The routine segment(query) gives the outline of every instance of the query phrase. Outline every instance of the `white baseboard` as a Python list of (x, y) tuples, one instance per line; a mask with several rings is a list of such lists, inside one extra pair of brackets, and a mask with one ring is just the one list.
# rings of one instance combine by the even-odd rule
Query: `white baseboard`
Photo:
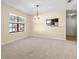
[(12, 43), (19, 40), (31, 37), (35, 37), (48, 39), (52, 39), (63, 40), (67, 40), (62, 38), (57, 38), (51, 37), (40, 35), (33, 35), (35, 34), (28, 36), (29, 37), (24, 37), (17, 39), (12, 40), (7, 42), (2, 43), (1, 45), (5, 45), (11, 43)]
[(31, 35), (31, 37), (36, 37), (40, 38), (51, 39), (63, 40), (67, 40), (63, 38), (58, 38), (52, 37), (41, 35), (33, 35), (35, 34)]
[(1, 43), (1, 45), (4, 45), (15, 42), (22, 39), (28, 38), (30, 37), (23, 37), (21, 38), (12, 40), (7, 42)]

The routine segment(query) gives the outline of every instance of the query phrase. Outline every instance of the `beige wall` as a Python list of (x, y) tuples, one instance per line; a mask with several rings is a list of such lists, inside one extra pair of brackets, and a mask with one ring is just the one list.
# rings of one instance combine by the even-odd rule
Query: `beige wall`
[[(41, 37), (50, 38), (60, 39), (65, 40), (66, 38), (66, 12), (64, 11), (53, 11), (55, 12), (51, 12), (43, 14), (40, 15), (40, 19), (38, 20), (33, 19), (31, 22), (31, 28), (32, 26), (31, 31), (31, 36)], [(51, 19), (52, 18), (59, 18), (59, 26), (58, 27), (48, 26), (46, 24), (46, 19)]]
[[(1, 40), (2, 44), (8, 42), (12, 41), (26, 37), (30, 36), (29, 35), (30, 29), (30, 25), (29, 27), (30, 23), (29, 25), (30, 21), (30, 16), (24, 13), (13, 8), (7, 5), (3, 4), (1, 6)], [(24, 32), (20, 32), (16, 33), (18, 32), (14, 33), (9, 33), (9, 32), (8, 28), (9, 30), (8, 26), (9, 14), (10, 13), (15, 13), (13, 14), (19, 15), (25, 17), (25, 21), (24, 19), (25, 25), (25, 31)]]
[[(8, 42), (20, 39), (25, 37), (32, 36), (41, 37), (52, 38), (65, 40), (66, 38), (66, 15), (65, 11), (56, 11), (43, 14), (40, 15), (40, 20), (31, 19), (33, 18), (29, 16), (31, 15), (24, 14), (26, 13), (19, 11), (18, 10), (4, 4), (2, 4), (1, 9), (1, 40), (2, 44)], [(25, 21), (25, 31), (23, 32), (13, 33), (9, 33), (9, 29), (8, 31), (9, 28), (8, 27), (9, 13), (13, 13), (18, 15), (23, 16), (26, 18)], [(51, 26), (51, 27), (46, 25), (46, 21), (47, 17), (48, 19), (53, 18), (59, 18), (59, 27), (55, 27)], [(31, 20), (31, 25), (30, 22), (30, 18)]]

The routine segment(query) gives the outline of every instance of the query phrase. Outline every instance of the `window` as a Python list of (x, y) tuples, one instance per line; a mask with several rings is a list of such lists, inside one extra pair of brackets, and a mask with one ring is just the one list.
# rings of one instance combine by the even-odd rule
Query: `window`
[(10, 33), (19, 32), (23, 32), (24, 30), (24, 17), (15, 15), (14, 14), (10, 14), (9, 17), (9, 31)]

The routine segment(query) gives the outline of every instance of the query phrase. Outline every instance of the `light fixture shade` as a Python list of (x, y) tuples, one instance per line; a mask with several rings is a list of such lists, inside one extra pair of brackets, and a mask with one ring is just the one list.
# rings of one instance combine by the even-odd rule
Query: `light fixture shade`
[(37, 20), (41, 19), (40, 18), (40, 16), (34, 16), (33, 18)]

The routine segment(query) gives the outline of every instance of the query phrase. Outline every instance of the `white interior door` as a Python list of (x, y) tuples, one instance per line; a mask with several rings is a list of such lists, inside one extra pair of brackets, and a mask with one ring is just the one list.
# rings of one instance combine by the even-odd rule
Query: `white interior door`
[(71, 35), (76, 36), (77, 34), (77, 16), (76, 15), (74, 16), (67, 16), (67, 21), (66, 19), (67, 24), (66, 22), (67, 26), (66, 24), (66, 32), (67, 30), (66, 34), (69, 35)]

